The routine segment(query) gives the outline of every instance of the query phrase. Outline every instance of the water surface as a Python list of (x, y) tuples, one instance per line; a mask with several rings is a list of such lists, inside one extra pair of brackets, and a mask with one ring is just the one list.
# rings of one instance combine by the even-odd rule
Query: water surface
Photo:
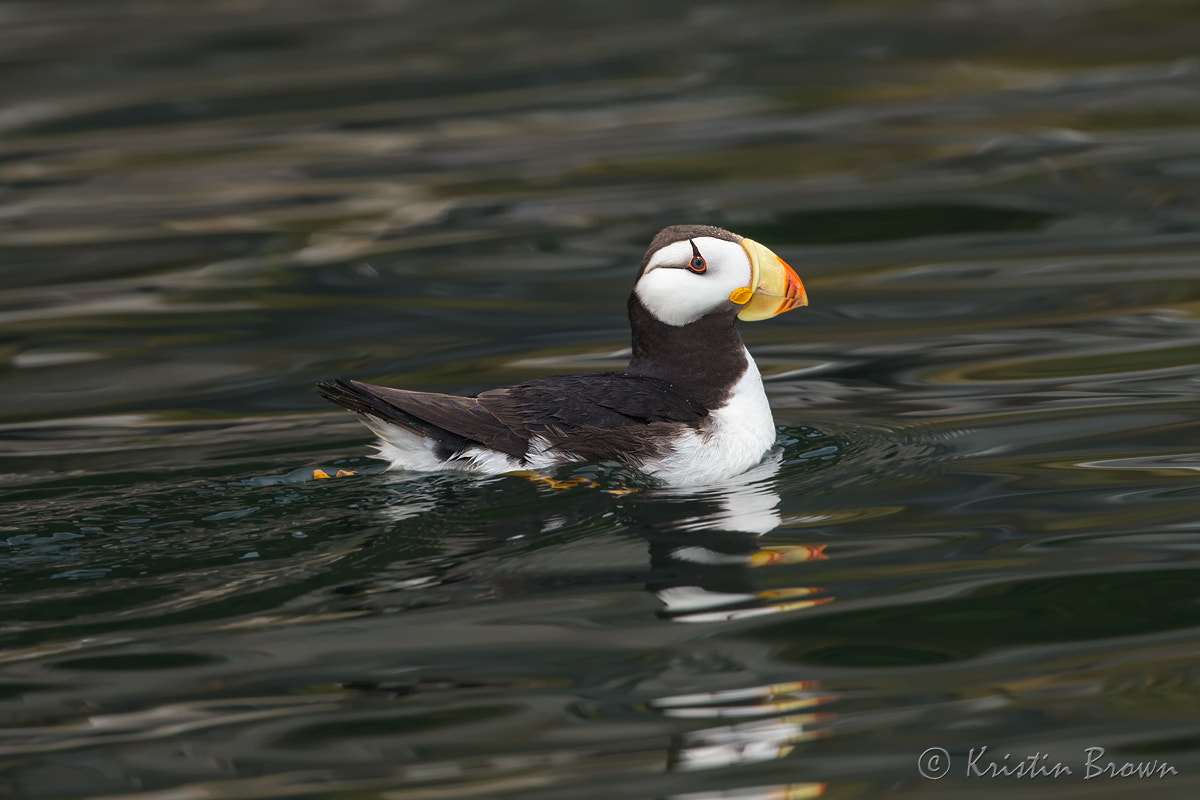
[[(1200, 377), (1200, 63), (1200, 12), (1192, 2), (691, 4), (407, 3), (57, 1), (0, 4), (0, 786), (18, 798), (740, 798), (922, 796), (1194, 796), (1200, 788)], [(558, 372), (621, 368), (628, 344), (623, 305), (644, 246), (661, 226), (685, 222), (720, 224), (771, 246), (803, 276), (813, 306), (742, 330), (766, 377), (780, 438), (765, 464), (717, 491), (672, 491), (603, 465), (564, 471), (559, 481), (381, 473), (365, 428), (315, 395), (313, 381), (338, 376), (461, 394)], [(989, 759), (1069, 765), (1072, 775), (998, 778), (969, 774), (968, 757), (985, 746)], [(1175, 775), (1084, 780), (1087, 747), (1105, 747), (1104, 762), (1169, 764)], [(943, 780), (924, 778), (917, 757), (943, 747), (953, 766)], [(357, 475), (314, 481), (314, 468)]]

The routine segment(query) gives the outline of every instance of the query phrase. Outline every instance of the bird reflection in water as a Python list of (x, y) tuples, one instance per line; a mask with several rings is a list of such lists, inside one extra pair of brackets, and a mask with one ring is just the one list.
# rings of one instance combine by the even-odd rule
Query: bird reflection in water
[[(542, 476), (522, 477), (543, 492), (579, 491), (583, 496), (569, 506), (558, 505), (550, 515), (540, 508), (504, 516), (502, 524), (473, 525), (442, 541), (445, 555), (490, 550), (509, 542), (541, 536), (597, 516), (620, 518), (625, 532), (644, 539), (649, 554), (644, 586), (662, 602), (661, 617), (679, 622), (712, 623), (801, 610), (831, 602), (834, 598), (819, 586), (757, 587), (757, 570), (826, 560), (826, 545), (815, 543), (762, 543), (761, 537), (777, 529), (782, 522), (775, 480), (784, 456), (776, 450), (753, 469), (718, 486), (653, 488), (639, 491), (622, 485), (605, 487), (590, 477), (573, 477), (563, 480)], [(629, 582), (629, 565), (616, 569), (599, 564), (579, 541), (558, 565), (578, 586)], [(497, 569), (494, 564), (487, 569), (485, 579), (493, 596), (535, 593), (541, 583), (561, 587), (560, 576), (539, 571)], [(401, 522), (456, 502), (453, 497), (435, 498), (404, 494), (380, 510), (389, 522)], [(492, 489), (497, 501), (506, 494), (502, 479), (488, 478), (475, 485), (478, 490)], [(474, 561), (459, 564), (458, 581), (474, 570)]]
[[(807, 543), (762, 545), (760, 538), (782, 524), (775, 481), (783, 456), (776, 453), (740, 478), (713, 489), (668, 489), (657, 493), (667, 504), (695, 504), (697, 513), (658, 520), (645, 534), (649, 543), (653, 577), (647, 586), (665, 604), (660, 616), (675, 622), (714, 623), (801, 610), (831, 602), (834, 598), (819, 586), (804, 586), (758, 589), (755, 579), (758, 568), (799, 564), (826, 559), (825, 545)], [(651, 701), (647, 706), (666, 717), (679, 719), (722, 720), (722, 724), (690, 731), (672, 739), (667, 768), (683, 772), (765, 762), (786, 757), (798, 744), (829, 734), (835, 715), (820, 709), (836, 699), (814, 680), (798, 680), (758, 686), (665, 696)], [(826, 784), (813, 782), (676, 795), (672, 800), (786, 800), (823, 796)]]
[(780, 497), (773, 484), (783, 456), (774, 452), (754, 469), (716, 488), (698, 489), (677, 488), (660, 490), (656, 495), (678, 509), (678, 503), (695, 504), (697, 513), (658, 520), (646, 533), (654, 576), (647, 586), (664, 604), (662, 616), (680, 622), (704, 623), (739, 619), (814, 607), (834, 600), (823, 588), (810, 586), (756, 589), (752, 569), (822, 560), (826, 558), (824, 544), (774, 544), (763, 548), (759, 537), (776, 529), (782, 522), (779, 510)]
[[(546, 535), (589, 518), (615, 515), (625, 532), (643, 539), (649, 554), (641, 582), (662, 604), (658, 616), (667, 623), (714, 624), (799, 611), (834, 601), (823, 587), (809, 585), (760, 587), (765, 578), (797, 573), (797, 566), (826, 560), (825, 545), (811, 542), (782, 543), (761, 538), (783, 525), (776, 477), (784, 457), (776, 451), (754, 469), (720, 486), (609, 491), (590, 477), (531, 481), (539, 493), (576, 492), (571, 504), (558, 503), (549, 515), (544, 506), (504, 516), (504, 525), (459, 532), (460, 545), (477, 552), (531, 536)], [(835, 715), (825, 709), (836, 697), (814, 680), (798, 679), (762, 685), (660, 696), (640, 704), (644, 712), (677, 720), (696, 720), (701, 726), (671, 737), (666, 743), (665, 769), (680, 773), (767, 762), (787, 757), (799, 744), (830, 734)], [(563, 545), (573, 585), (625, 585), (638, 578), (625, 561), (618, 566), (597, 558), (578, 540)], [(537, 568), (509, 571), (498, 569), (472, 576), (488, 585), (492, 596), (523, 595), (561, 587), (563, 562), (549, 574), (544, 559)], [(810, 782), (670, 795), (671, 800), (782, 800), (819, 797), (825, 793), (824, 783)], [(430, 507), (412, 498), (387, 507), (385, 513), (395, 521), (426, 513)], [(508, 479), (476, 485), (478, 491), (496, 490), (498, 500)], [(462, 562), (460, 570), (480, 561)]]

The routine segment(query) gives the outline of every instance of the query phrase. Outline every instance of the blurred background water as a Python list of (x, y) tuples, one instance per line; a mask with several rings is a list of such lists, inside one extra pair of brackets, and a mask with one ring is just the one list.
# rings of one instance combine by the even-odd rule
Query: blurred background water
[[(674, 798), (678, 800), (879, 796), (1196, 797), (1200, 783), (1200, 4), (1183, 0), (859, 0), (855, 2), (572, 3), (397, 0), (0, 0), (0, 792), (23, 798)], [(766, 376), (781, 439), (765, 464), (721, 491), (680, 493), (596, 466), (567, 473), (599, 483), (558, 489), (517, 477), (385, 475), (371, 465), (366, 429), (316, 396), (311, 383), (334, 375), (457, 394), (561, 372), (621, 368), (628, 344), (623, 304), (643, 249), (660, 226), (688, 222), (720, 224), (771, 246), (803, 276), (813, 307), (742, 329)], [(990, 759), (1068, 765), (1071, 777), (991, 778), (968, 774), (967, 758), (982, 746)], [(1166, 763), (1176, 775), (1084, 780), (1085, 747), (1105, 747), (1103, 763)], [(922, 777), (917, 756), (944, 747), (953, 767), (943, 781)], [(355, 477), (311, 480), (315, 468), (357, 470)]]

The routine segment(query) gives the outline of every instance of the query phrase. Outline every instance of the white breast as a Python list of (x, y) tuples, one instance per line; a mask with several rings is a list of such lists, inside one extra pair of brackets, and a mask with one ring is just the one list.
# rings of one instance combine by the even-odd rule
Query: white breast
[(750, 354), (746, 350), (747, 368), (733, 388), (725, 405), (711, 412), (705, 426), (698, 431), (687, 431), (674, 442), (673, 452), (661, 459), (644, 464), (643, 470), (673, 485), (683, 486), (719, 483), (740, 474), (760, 461), (774, 443), (776, 436), (773, 419), (759, 371)]

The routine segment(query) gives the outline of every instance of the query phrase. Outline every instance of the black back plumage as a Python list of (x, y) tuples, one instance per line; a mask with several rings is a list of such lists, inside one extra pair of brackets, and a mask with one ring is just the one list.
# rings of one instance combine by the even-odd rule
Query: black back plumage
[(614, 460), (634, 466), (663, 452), (670, 434), (681, 425), (696, 426), (708, 415), (708, 408), (698, 401), (685, 397), (664, 380), (621, 373), (589, 373), (547, 378), (484, 392), (472, 397), (406, 391), (341, 379), (317, 384), (322, 396), (355, 412), (403, 426), (434, 441), (440, 458), (453, 458), (474, 447), (484, 447), (507, 455), (519, 461), (525, 457), (535, 436), (568, 460), (587, 461)]

